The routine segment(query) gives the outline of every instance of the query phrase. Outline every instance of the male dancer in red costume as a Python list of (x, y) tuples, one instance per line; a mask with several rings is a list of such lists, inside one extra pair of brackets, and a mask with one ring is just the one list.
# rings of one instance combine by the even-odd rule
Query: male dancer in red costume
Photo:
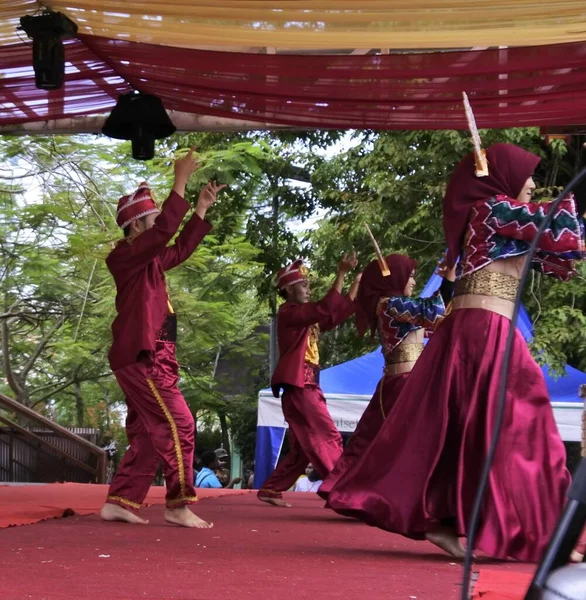
[(147, 524), (136, 514), (148, 492), (160, 462), (162, 462), (167, 486), (165, 518), (168, 522), (186, 527), (207, 528), (212, 526), (191, 512), (188, 505), (197, 501), (193, 483), (193, 457), (195, 441), (194, 419), (178, 387), (178, 364), (175, 358), (176, 318), (168, 297), (164, 272), (186, 261), (212, 227), (204, 219), (207, 210), (215, 202), (218, 191), (224, 187), (209, 182), (200, 192), (195, 212), (183, 228), (174, 245), (168, 246), (189, 209), (189, 204), (184, 198), (187, 180), (199, 166), (192, 150), (187, 156), (175, 162), (175, 179), (172, 191), (159, 212), (147, 185), (143, 183), (133, 195), (121, 197), (118, 205), (117, 220), (125, 235), (106, 259), (107, 265), (114, 278), (117, 287), (116, 308), (118, 313), (112, 325), (113, 343), (109, 353), (109, 361), (115, 376), (126, 397), (128, 410), (126, 426), (130, 446), (123, 458), (113, 479), (101, 516), (103, 520)]
[(358, 265), (354, 254), (348, 259), (345, 254), (339, 263), (337, 276), (333, 286), (325, 297), (318, 302), (309, 302), (308, 272), (300, 260), (280, 270), (277, 276), (277, 284), (280, 294), (287, 301), (278, 309), (277, 328), (280, 358), (273, 374), (271, 384), (274, 396), (279, 398), (279, 391), (283, 388), (282, 404), (283, 412), (289, 426), (289, 452), (258, 492), (258, 499), (276, 506), (291, 506), (282, 499), (282, 492), (288, 490), (304, 472), (307, 465), (311, 462), (319, 477), (325, 479), (342, 453), (342, 439), (327, 409), (325, 398), (319, 386), (319, 370), (318, 335), (320, 330), (332, 329), (343, 322), (354, 313), (354, 301), (358, 288), (360, 276), (356, 278), (347, 295), (341, 294), (345, 275)]

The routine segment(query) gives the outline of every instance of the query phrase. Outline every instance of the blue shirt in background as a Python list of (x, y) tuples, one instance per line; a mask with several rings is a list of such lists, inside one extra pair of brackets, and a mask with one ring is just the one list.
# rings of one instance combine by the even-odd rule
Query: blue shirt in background
[(203, 467), (197, 474), (195, 478), (195, 488), (222, 488), (222, 485), (216, 475), (212, 470), (207, 467)]

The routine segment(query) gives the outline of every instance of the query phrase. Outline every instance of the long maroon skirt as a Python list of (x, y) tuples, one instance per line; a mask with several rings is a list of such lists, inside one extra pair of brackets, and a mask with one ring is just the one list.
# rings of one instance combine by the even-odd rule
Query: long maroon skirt
[[(500, 364), (510, 326), (510, 320), (483, 309), (460, 309), (450, 314), (436, 331), (414, 368), (375, 440), (331, 490), (328, 500), (333, 509), (359, 518), (371, 525), (417, 539), (436, 524), (445, 520), (453, 521), (459, 535), (465, 536), (482, 467), (490, 445), (497, 410)], [(503, 426), (485, 497), (476, 548), (494, 557), (536, 562), (541, 558), (564, 505), (570, 477), (565, 465), (565, 449), (555, 423), (542, 372), (531, 356), (523, 337), (517, 329), (509, 372), (507, 399)]]
[(389, 413), (407, 380), (409, 373), (385, 376), (379, 381), (374, 394), (357, 425), (355, 430), (347, 444), (342, 455), (336, 463), (335, 467), (324, 481), (317, 492), (320, 497), (327, 500), (332, 488), (340, 478), (362, 455), (376, 436), (383, 424), (385, 418)]

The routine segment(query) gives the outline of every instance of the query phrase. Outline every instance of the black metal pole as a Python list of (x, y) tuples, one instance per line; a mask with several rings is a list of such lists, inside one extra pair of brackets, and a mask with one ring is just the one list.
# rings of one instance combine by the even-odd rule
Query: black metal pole
[[(269, 300), (271, 316), (270, 329), (269, 366), (270, 371), (269, 378), (269, 382), (278, 360), (277, 330), (276, 326), (277, 316), (277, 292), (273, 289)], [(274, 254), (278, 248), (280, 208), (278, 188), (278, 181), (270, 176), (270, 187), (272, 195), (272, 249)]]
[(525, 596), (525, 600), (540, 600), (550, 574), (559, 567), (566, 565), (579, 539), (586, 522), (586, 458), (582, 458), (581, 462), (576, 471), (568, 495), (569, 500), (561, 517), (542, 560), (538, 567), (532, 582)]

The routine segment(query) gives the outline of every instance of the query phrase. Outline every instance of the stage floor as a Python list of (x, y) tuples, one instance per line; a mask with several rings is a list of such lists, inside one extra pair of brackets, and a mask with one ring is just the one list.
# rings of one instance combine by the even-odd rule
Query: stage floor
[[(55, 484), (38, 486), (0, 486), (0, 550), (0, 598), (50, 600), (232, 600), (236, 597), (294, 599), (450, 600), (459, 598), (461, 566), (427, 542), (416, 542), (372, 528), (323, 509), (323, 502), (313, 494), (287, 494), (294, 507), (285, 510), (260, 503), (252, 493), (237, 491), (201, 492), (201, 500), (194, 508), (198, 515), (215, 523), (211, 530), (187, 530), (166, 524), (162, 517), (164, 488), (152, 488), (148, 507), (140, 513), (151, 521), (148, 526), (102, 522), (96, 514), (105, 498), (105, 486)], [(520, 600), (535, 566), (479, 559), (475, 569), (480, 572), (474, 596), (486, 600)], [(76, 513), (66, 518), (52, 518), (72, 511)], [(32, 523), (18, 528), (9, 525)]]

